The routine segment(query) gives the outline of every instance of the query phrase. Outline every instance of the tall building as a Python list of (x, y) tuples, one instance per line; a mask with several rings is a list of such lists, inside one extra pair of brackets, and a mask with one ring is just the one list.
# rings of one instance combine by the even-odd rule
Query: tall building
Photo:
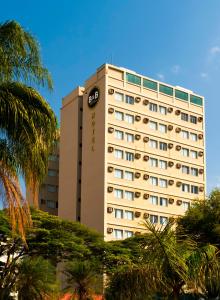
[(204, 199), (205, 191), (205, 135), (204, 98), (186, 89), (165, 84), (120, 67), (104, 64), (85, 83), (85, 87), (79, 87), (63, 99), (61, 114), (60, 157), (59, 180), (59, 216), (72, 220), (77, 220), (102, 233), (106, 240), (125, 238), (142, 232), (144, 218), (148, 218), (153, 223), (164, 226), (169, 218), (182, 215), (196, 198)]

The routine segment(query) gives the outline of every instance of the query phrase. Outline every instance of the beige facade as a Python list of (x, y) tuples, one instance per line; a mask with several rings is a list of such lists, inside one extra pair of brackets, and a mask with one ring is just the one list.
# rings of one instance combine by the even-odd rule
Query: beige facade
[[(38, 207), (42, 210), (54, 215), (58, 215), (58, 194), (59, 172), (59, 144), (57, 144), (53, 152), (49, 157), (48, 167), (48, 171), (47, 175), (44, 180), (43, 184), (40, 186), (37, 197), (38, 199)], [(34, 205), (33, 194), (31, 190), (27, 189), (26, 193), (26, 197), (30, 205)]]
[[(78, 220), (102, 233), (106, 240), (125, 238), (143, 231), (143, 219), (148, 218), (152, 222), (162, 226), (172, 217), (183, 215), (191, 203), (197, 198), (204, 199), (205, 191), (205, 133), (204, 98), (188, 90), (178, 87), (171, 86), (146, 77), (129, 70), (106, 64), (97, 69), (96, 73), (87, 80), (84, 88), (78, 88), (64, 98), (61, 113), (61, 128), (59, 182), (59, 216), (72, 220)], [(97, 103), (92, 107), (88, 106), (88, 101), (96, 99)]]

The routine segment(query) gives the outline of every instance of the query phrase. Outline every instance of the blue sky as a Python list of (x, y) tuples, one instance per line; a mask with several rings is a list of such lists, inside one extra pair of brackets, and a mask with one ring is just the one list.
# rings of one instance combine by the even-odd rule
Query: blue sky
[(1, 22), (10, 19), (14, 19), (21, 23), (24, 28), (29, 30), (40, 42), (43, 61), (50, 71), (54, 80), (54, 89), (53, 93), (41, 92), (48, 100), (58, 116), (62, 98), (78, 85), (82, 85), (84, 81), (91, 73), (95, 72), (96, 68), (105, 62), (112, 62), (117, 65), (128, 68), (147, 76), (175, 85), (179, 85), (190, 89), (197, 93), (205, 96), (206, 100), (207, 165), (207, 182), (208, 190), (216, 186), (220, 186), (220, 161), (219, 157), (220, 141), (219, 135), (220, 129), (220, 100), (220, 0), (186, 0), (182, 1), (172, 0), (102, 0), (87, 1), (65, 0), (61, 1), (55, 0), (40, 0), (36, 1), (30, 0), (11, 0), (1, 2), (0, 18)]

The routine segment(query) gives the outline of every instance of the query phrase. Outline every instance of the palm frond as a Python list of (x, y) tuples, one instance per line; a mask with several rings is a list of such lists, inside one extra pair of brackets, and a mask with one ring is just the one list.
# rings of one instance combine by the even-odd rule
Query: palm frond
[(7, 21), (7, 22), (0, 24), (0, 82), (5, 82), (17, 80), (22, 81), (28, 84), (34, 83), (38, 85), (45, 86), (52, 90), (52, 80), (50, 75), (47, 69), (43, 67), (40, 56), (39, 44), (37, 43), (35, 38), (28, 32), (23, 29), (17, 22), (13, 21)]

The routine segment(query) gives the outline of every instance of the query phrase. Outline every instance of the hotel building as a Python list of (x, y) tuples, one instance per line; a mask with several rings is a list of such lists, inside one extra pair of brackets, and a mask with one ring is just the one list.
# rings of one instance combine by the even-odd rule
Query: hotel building
[(182, 215), (196, 198), (204, 199), (205, 191), (205, 132), (204, 101), (203, 97), (181, 87), (175, 87), (146, 77), (129, 70), (104, 63), (85, 83), (85, 87), (78, 87), (63, 99), (61, 114), (60, 154), (59, 175), (59, 204), (58, 215), (63, 218), (80, 222), (99, 231), (108, 240), (126, 238), (144, 231), (143, 222), (146, 217), (153, 223), (163, 226), (169, 218)]

